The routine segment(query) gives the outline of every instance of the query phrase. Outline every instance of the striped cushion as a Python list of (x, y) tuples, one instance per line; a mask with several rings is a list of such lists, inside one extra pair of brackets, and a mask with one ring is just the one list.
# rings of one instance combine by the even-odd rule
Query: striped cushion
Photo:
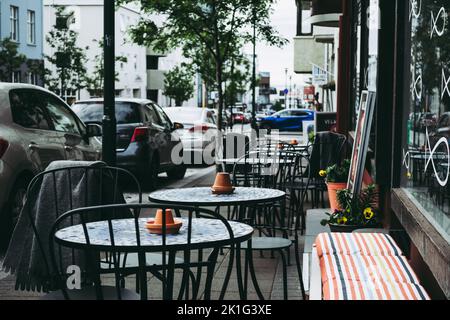
[(400, 249), (389, 235), (377, 233), (323, 233), (318, 236), (314, 244), (318, 255), (321, 272), (323, 296), (325, 300), (430, 300), (428, 296)]
[(335, 280), (331, 281), (328, 281), (323, 284), (323, 299), (326, 300), (431, 300), (423, 287), (417, 284), (392, 282), (368, 281), (348, 281)]
[(320, 263), (322, 278), (322, 282), (339, 279), (355, 281), (367, 281), (371, 280), (377, 282), (379, 281), (397, 283), (409, 283), (420, 284), (419, 280), (408, 263), (405, 257), (401, 256), (368, 256), (359, 254), (349, 255), (327, 255), (320, 257)]
[(392, 237), (388, 235), (379, 233), (323, 233), (318, 235), (314, 244), (317, 250), (319, 257), (321, 257), (325, 254), (360, 254), (374, 256), (384, 255), (395, 256), (403, 255), (400, 248), (396, 244)]

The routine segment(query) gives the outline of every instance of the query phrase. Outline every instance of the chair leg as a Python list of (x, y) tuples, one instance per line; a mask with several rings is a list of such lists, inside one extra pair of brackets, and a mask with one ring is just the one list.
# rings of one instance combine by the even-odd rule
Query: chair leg
[(254, 267), (253, 262), (253, 257), (251, 248), (250, 247), (246, 250), (248, 250), (248, 262), (249, 270), (253, 285), (257, 294), (259, 299), (261, 300), (265, 300), (263, 295), (260, 289), (259, 285), (257, 281)]
[[(237, 249), (233, 245), (230, 249), (229, 260), (229, 265), (228, 263), (227, 271), (225, 277), (224, 282), (220, 295), (219, 300), (223, 300), (225, 295), (226, 289), (227, 289), (231, 274), (232, 273), (233, 265), (235, 257), (235, 253)], [(239, 255), (238, 255), (239, 257), (241, 256)]]
[(303, 300), (306, 300), (306, 295), (304, 287), (302, 271), (299, 254), (298, 240), (295, 240), (295, 244), (294, 248), (295, 252), (294, 251), (296, 261), (298, 274), (299, 278), (300, 286)]
[(287, 263), (285, 255), (283, 252), (283, 248), (282, 250), (279, 250), (282, 259), (283, 275), (283, 292), (284, 300), (286, 300), (288, 299), (287, 280)]

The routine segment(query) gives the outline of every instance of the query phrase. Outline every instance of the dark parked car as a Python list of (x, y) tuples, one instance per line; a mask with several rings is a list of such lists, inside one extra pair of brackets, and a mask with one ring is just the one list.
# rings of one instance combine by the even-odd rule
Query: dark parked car
[[(182, 161), (183, 157), (183, 149), (179, 136), (173, 131), (183, 128), (182, 124), (172, 122), (161, 107), (149, 100), (141, 99), (117, 99), (115, 104), (117, 128), (116, 146), (117, 156), (117, 166), (127, 169), (136, 174), (143, 182), (152, 188), (156, 186), (157, 177), (160, 172), (166, 172), (170, 179), (182, 179), (186, 173), (186, 168)], [(103, 115), (103, 99), (92, 99), (90, 100), (76, 102), (72, 107), (75, 113), (86, 123), (101, 123)]]
[(28, 184), (35, 175), (43, 171), (54, 160), (84, 160), (93, 161), (101, 159), (101, 144), (96, 136), (101, 136), (101, 128), (97, 125), (85, 125), (76, 115), (65, 102), (52, 93), (40, 87), (22, 84), (0, 83), (0, 245), (7, 243), (22, 208)]
[(260, 119), (259, 124), (260, 128), (269, 130), (274, 129), (282, 131), (303, 131), (303, 121), (313, 121), (315, 117), (315, 112), (310, 110), (304, 109), (292, 109), (290, 110), (286, 110), (280, 111), (270, 116)]

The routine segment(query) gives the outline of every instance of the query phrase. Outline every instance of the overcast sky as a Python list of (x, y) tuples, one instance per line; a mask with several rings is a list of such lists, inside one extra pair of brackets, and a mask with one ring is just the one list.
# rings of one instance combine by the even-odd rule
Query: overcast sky
[(302, 86), (303, 85), (302, 76), (296, 75), (293, 72), (294, 53), (293, 44), (293, 38), (296, 33), (296, 14), (297, 10), (295, 0), (278, 0), (274, 8), (274, 11), (271, 18), (272, 24), (284, 38), (288, 39), (289, 43), (282, 48), (272, 47), (262, 44), (257, 45), (256, 52), (259, 58), (259, 71), (263, 71), (270, 72), (271, 76), (271, 85), (280, 88), (285, 86), (286, 79), (285, 72), (285, 68), (288, 68), (288, 87), (289, 85), (289, 75), (293, 74), (292, 83), (297, 83), (297, 87)]

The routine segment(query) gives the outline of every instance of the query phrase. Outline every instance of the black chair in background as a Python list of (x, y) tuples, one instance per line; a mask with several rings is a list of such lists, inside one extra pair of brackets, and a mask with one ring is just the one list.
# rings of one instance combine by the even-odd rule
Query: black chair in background
[(330, 166), (337, 164), (340, 164), (343, 156), (343, 152), (346, 141), (346, 136), (338, 133), (330, 132), (318, 132), (315, 137), (314, 143), (310, 145), (309, 159), (311, 178), (309, 187), (311, 192), (311, 200), (314, 208), (319, 206), (319, 201), (325, 208), (324, 197), (324, 193), (327, 189), (324, 178), (319, 175), (320, 170), (325, 170)]
[[(135, 271), (139, 276), (141, 284), (140, 299), (146, 300), (150, 293), (157, 297), (157, 292), (152, 290), (148, 291), (149, 273), (153, 275), (161, 289), (161, 298), (165, 300), (172, 300), (178, 290), (177, 299), (196, 299), (200, 296), (209, 301), (211, 295), (212, 283), (219, 250), (223, 245), (230, 245), (234, 247), (234, 233), (228, 221), (221, 216), (209, 210), (183, 206), (170, 206), (151, 204), (124, 204), (83, 208), (70, 211), (59, 217), (51, 228), (49, 246), (51, 269), (54, 273), (51, 278), (58, 280), (53, 285), (54, 291), (44, 298), (49, 299), (76, 299), (84, 293), (88, 293), (90, 298), (99, 300), (110, 299), (121, 299), (131, 297), (136, 298), (136, 294), (122, 288), (121, 283), (124, 262), (122, 257), (132, 254), (137, 255), (139, 261)], [(79, 221), (75, 250), (83, 254), (74, 255), (72, 263), (77, 264), (76, 257), (86, 257), (83, 272), (83, 287), (79, 290), (67, 290), (66, 283), (71, 274), (66, 271), (66, 266), (62, 263), (61, 252), (66, 251), (57, 235), (62, 228), (73, 225), (72, 221)], [(163, 234), (153, 239), (158, 244), (150, 244), (146, 243), (147, 231), (144, 226), (146, 219), (142, 219), (141, 214), (147, 210), (160, 209), (179, 213), (183, 219), (183, 226), (179, 233), (180, 240), (170, 244), (163, 226)], [(192, 241), (193, 233), (193, 226), (196, 222), (195, 218), (200, 218), (218, 221), (224, 227), (220, 229), (218, 224), (214, 223), (212, 232), (220, 233), (223, 237), (219, 239), (209, 235), (211, 239), (201, 243)], [(112, 256), (115, 286), (102, 286), (102, 272), (99, 266), (99, 256), (106, 251)], [(115, 212), (130, 211), (132, 218), (119, 221), (124, 224), (121, 229), (114, 220)], [(160, 264), (150, 265), (146, 260), (148, 253), (155, 255), (160, 255)], [(183, 270), (180, 281), (180, 288), (175, 288), (176, 278), (175, 269)], [(193, 260), (190, 253), (195, 250), (208, 251), (207, 255), (200, 254)], [(94, 225), (89, 221), (91, 216), (101, 216), (105, 218)], [(176, 256), (183, 256), (182, 263), (177, 263)], [(202, 281), (202, 272), (206, 268), (206, 279)], [(95, 232), (101, 232), (101, 236), (96, 238)], [(228, 278), (223, 284), (228, 284)]]
[[(252, 238), (252, 246), (251, 250), (263, 252), (263, 251), (278, 252), (282, 259), (283, 283), (283, 291), (284, 299), (288, 299), (287, 266), (290, 262), (290, 250), (294, 245), (294, 253), (302, 296), (305, 300), (305, 293), (300, 262), (299, 233), (302, 229), (302, 221), (305, 215), (304, 201), (308, 190), (310, 178), (310, 170), (309, 161), (307, 157), (299, 153), (289, 155), (286, 159), (294, 157), (291, 165), (285, 167), (284, 174), (286, 179), (283, 184), (289, 196), (285, 201), (281, 201), (279, 205), (268, 206), (263, 204), (254, 206), (247, 208), (246, 222), (253, 226), (258, 232), (259, 236)], [(302, 181), (302, 188), (292, 188), (292, 180), (296, 177), (301, 177)], [(255, 288), (259, 297), (263, 300), (263, 296), (259, 288)], [(244, 243), (241, 248), (247, 249)]]

